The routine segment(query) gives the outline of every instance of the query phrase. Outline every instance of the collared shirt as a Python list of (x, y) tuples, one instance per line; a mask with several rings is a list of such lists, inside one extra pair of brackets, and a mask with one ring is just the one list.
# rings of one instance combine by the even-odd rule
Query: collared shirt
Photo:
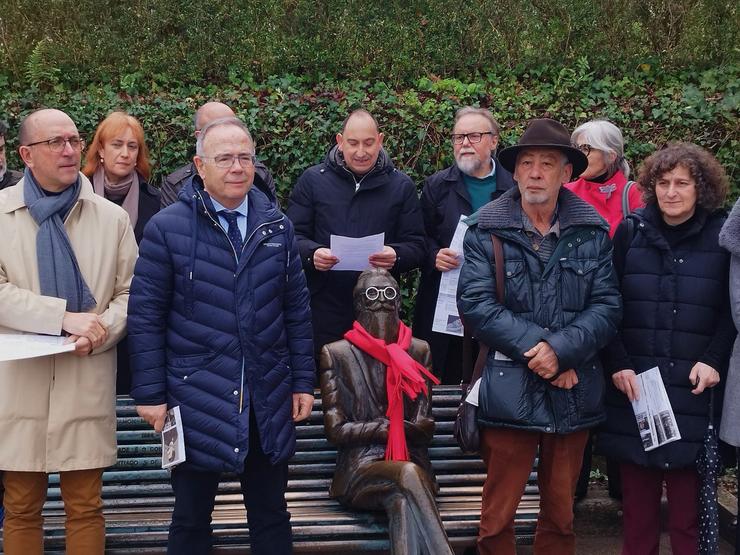
[(535, 226), (531, 221), (523, 209), (521, 211), (523, 230), (531, 242), (533, 248), (537, 253), (541, 261), (546, 264), (549, 260), (557, 245), (560, 234), (560, 228), (558, 214), (558, 208), (557, 205), (552, 217), (549, 230), (543, 235)]
[(228, 222), (225, 217), (221, 213), (222, 210), (237, 213), (238, 217), (237, 222), (243, 241), (246, 238), (248, 206), (247, 197), (245, 197), (243, 201), (239, 206), (232, 210), (227, 209), (211, 196), (211, 200), (215, 210), (216, 210), (220, 225), (228, 235)]

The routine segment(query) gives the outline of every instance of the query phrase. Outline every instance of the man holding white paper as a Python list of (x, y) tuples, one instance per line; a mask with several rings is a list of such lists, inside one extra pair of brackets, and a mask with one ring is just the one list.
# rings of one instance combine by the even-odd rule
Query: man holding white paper
[[(456, 279), (451, 284), (450, 274), (458, 274), (462, 259), (462, 241), (467, 225), (459, 223), (461, 215), (469, 216), (514, 186), (511, 173), (500, 164), (495, 155), (499, 140), (499, 124), (488, 109), (466, 106), (456, 112), (454, 126), (449, 137), (455, 163), (425, 179), (420, 200), (426, 235), (427, 253), (423, 264), (414, 316), (413, 331), (415, 336), (428, 341), (431, 349), (434, 372), (445, 383), (460, 383), (462, 377), (463, 357), (463, 338), (450, 335), (436, 325), (441, 316), (446, 321), (458, 314), (455, 304)], [(453, 315), (435, 308), (435, 304), (452, 304)], [(451, 285), (451, 295), (445, 295), (446, 285)], [(459, 233), (460, 225), (466, 228)], [(459, 242), (453, 240), (459, 235)]]
[(324, 344), (341, 339), (344, 333), (351, 328), (353, 320), (352, 291), (360, 271), (340, 271), (335, 267), (341, 260), (330, 248), (331, 234), (360, 239), (384, 232), (384, 247), (367, 257), (368, 266), (387, 269), (398, 279), (400, 274), (421, 266), (425, 252), (424, 229), (415, 185), (408, 176), (396, 169), (382, 146), (383, 136), (374, 117), (365, 110), (359, 109), (352, 112), (344, 121), (341, 132), (336, 135), (337, 144), (330, 150), (324, 162), (307, 169), (298, 180), (292, 192), (286, 213), (294, 224), (303, 266), (310, 290), (316, 356)]
[(66, 517), (66, 549), (67, 553), (103, 554), (105, 529), (101, 498), (103, 469), (117, 462), (115, 429), (116, 345), (125, 333), (129, 287), (138, 250), (128, 215), (123, 209), (95, 194), (89, 181), (79, 170), (83, 142), (71, 117), (58, 110), (44, 109), (30, 113), (19, 127), (19, 153), (27, 169), (20, 183), (0, 191), (0, 333), (26, 332), (56, 336), (67, 335), (75, 352), (0, 362), (0, 470), (4, 471), (6, 521), (3, 532), (4, 552), (9, 555), (39, 555), (44, 552), (42, 508), (46, 498), (49, 473), (58, 472)]

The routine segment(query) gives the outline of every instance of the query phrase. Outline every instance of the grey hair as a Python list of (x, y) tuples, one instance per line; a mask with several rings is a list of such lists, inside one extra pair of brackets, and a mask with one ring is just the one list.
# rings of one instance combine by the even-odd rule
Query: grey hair
[(489, 110), (484, 108), (478, 108), (471, 106), (466, 106), (457, 110), (454, 120), (455, 126), (461, 118), (468, 115), (478, 115), (484, 117), (489, 123), (492, 131), (497, 137), (500, 133), (500, 126)]
[(610, 177), (619, 169), (628, 179), (631, 171), (630, 167), (624, 157), (624, 140), (621, 130), (614, 124), (606, 120), (592, 120), (577, 127), (572, 133), (571, 138), (574, 143), (584, 144), (588, 144), (595, 149), (608, 153), (612, 153), (616, 155), (615, 160), (611, 163), (607, 165), (607, 171)]
[(200, 157), (204, 156), (204, 142), (209, 132), (216, 127), (229, 126), (233, 126), (238, 128), (245, 132), (254, 150), (254, 141), (247, 127), (242, 121), (235, 117), (215, 119), (202, 128), (196, 140), (196, 155)]

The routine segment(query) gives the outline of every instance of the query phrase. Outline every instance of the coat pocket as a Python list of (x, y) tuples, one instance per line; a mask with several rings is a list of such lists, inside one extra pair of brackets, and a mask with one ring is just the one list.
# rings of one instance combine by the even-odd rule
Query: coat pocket
[(561, 305), (564, 311), (579, 311), (583, 310), (590, 295), (591, 287), (595, 274), (594, 270), (598, 267), (598, 260), (581, 260), (564, 258), (560, 259), (561, 279)]
[(605, 381), (603, 371), (600, 364), (594, 363), (586, 364), (584, 369), (578, 369), (577, 373), (579, 380), (578, 384), (573, 388), (579, 418), (600, 416), (604, 411)]
[(525, 263), (523, 260), (513, 260), (509, 261), (505, 261), (505, 297), (506, 307), (516, 313), (525, 313), (532, 312), (533, 308), (532, 297), (532, 289)]
[(515, 361), (497, 360), (490, 354), (482, 378), (479, 401), (479, 417), (485, 421), (525, 426), (530, 425), (533, 407), (531, 400), (532, 378), (532, 371)]
[(169, 373), (179, 379), (187, 380), (192, 375), (203, 370), (214, 360), (218, 353), (212, 352), (213, 353), (196, 354), (168, 357), (167, 365)]

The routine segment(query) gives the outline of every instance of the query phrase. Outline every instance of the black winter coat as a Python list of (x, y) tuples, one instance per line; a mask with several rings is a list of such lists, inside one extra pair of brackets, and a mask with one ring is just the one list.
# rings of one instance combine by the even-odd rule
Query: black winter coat
[[(473, 212), (470, 197), (461, 172), (455, 163), (453, 165), (432, 175), (425, 180), (421, 195), (421, 205), (426, 235), (426, 255), (423, 266), (415, 307), (413, 331), (415, 337), (428, 341), (431, 348), (434, 373), (438, 376), (459, 374), (462, 360), (455, 361), (456, 368), (449, 368), (451, 361), (447, 361), (448, 367), (444, 367), (450, 342), (463, 340), (450, 335), (432, 332), (433, 319), (440, 285), (441, 273), (435, 267), (435, 260), (439, 249), (449, 247), (461, 215), (468, 216)], [(514, 185), (512, 175), (495, 160), (495, 171), (497, 190), (491, 194), (491, 200), (495, 200)]]
[(5, 174), (1, 180), (0, 178), (0, 190), (17, 184), (19, 180), (23, 177), (23, 173), (13, 170), (7, 169)]
[[(503, 427), (564, 434), (597, 425), (605, 418), (603, 406), (604, 378), (598, 353), (614, 336), (621, 316), (621, 304), (612, 262), (612, 246), (608, 234), (608, 225), (591, 206), (566, 189), (561, 189), (558, 201), (560, 236), (555, 249), (547, 264), (543, 264), (523, 230), (520, 192), (514, 188), (483, 208), (473, 217), (478, 219), (467, 232), (464, 244), (465, 259), (458, 286), (458, 304), (462, 316), (473, 335), (491, 347), (482, 378), (479, 400), (479, 423), (484, 426)], [(557, 388), (531, 371), (523, 354), (540, 341), (546, 341), (558, 356), (559, 372), (574, 368), (580, 382), (570, 390)], [(496, 301), (495, 268), (493, 259), (492, 232), (502, 239), (505, 269), (505, 306)]]
[[(144, 228), (152, 216), (158, 212), (160, 208), (160, 199), (158, 190), (145, 181), (143, 177), (139, 174), (139, 197), (137, 222), (134, 228), (134, 233), (137, 244), (140, 244), (143, 237)], [(117, 344), (117, 374), (116, 393), (120, 395), (129, 395), (131, 384), (131, 374), (129, 361), (128, 338), (126, 336)]]
[(334, 146), (323, 162), (306, 170), (299, 178), (291, 194), (286, 213), (294, 225), (302, 262), (311, 295), (311, 304), (316, 355), (324, 344), (341, 339), (354, 320), (352, 291), (360, 273), (351, 271), (317, 271), (313, 263), (313, 254), (316, 249), (330, 246), (330, 234), (359, 237), (385, 232), (385, 245), (391, 246), (397, 252), (397, 260), (392, 272), (397, 280), (400, 273), (419, 267), (422, 263), (425, 250), (423, 223), (415, 186), (410, 178), (395, 168), (382, 149), (376, 167), (362, 178), (356, 192), (355, 176), (345, 167)]
[[(669, 469), (694, 466), (708, 423), (709, 391), (694, 396), (689, 378), (690, 371), (698, 360), (720, 371), (721, 381), (715, 388), (715, 408), (718, 418), (722, 402), (721, 396), (734, 333), (729, 307), (728, 285), (729, 255), (718, 243), (718, 235), (725, 217), (719, 213), (709, 215), (700, 209), (672, 250), (661, 231), (661, 216), (655, 204), (638, 210), (619, 226), (615, 234), (615, 266), (621, 285), (624, 307), (624, 317), (618, 334), (602, 355), (607, 375), (606, 409), (607, 420), (597, 439), (598, 450), (609, 456), (643, 466)], [(659, 366), (675, 414), (682, 439), (647, 452), (643, 449), (632, 408), (626, 396), (614, 387), (610, 376), (621, 369), (633, 369), (638, 373)]]

